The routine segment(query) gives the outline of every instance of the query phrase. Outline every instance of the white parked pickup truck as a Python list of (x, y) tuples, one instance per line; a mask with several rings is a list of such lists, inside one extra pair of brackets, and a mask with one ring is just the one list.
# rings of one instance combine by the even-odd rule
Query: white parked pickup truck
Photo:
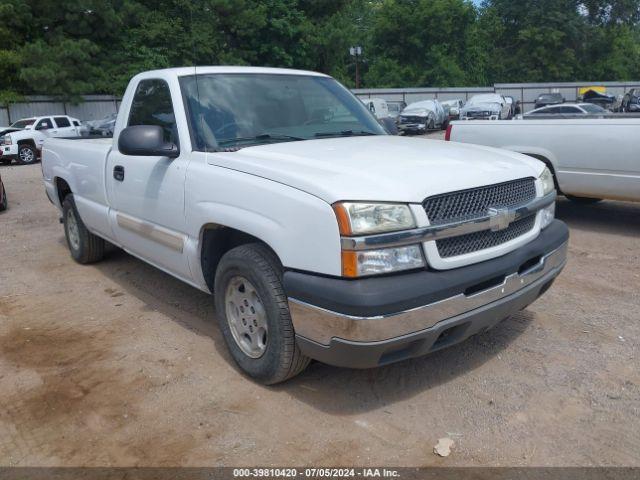
[(2, 137), (0, 148), (0, 163), (10, 164), (14, 160), (19, 164), (32, 164), (38, 160), (45, 139), (56, 137), (76, 137), (80, 136), (81, 123), (78, 119), (64, 115), (35, 117), (18, 120), (9, 127), (4, 128), (8, 131)]
[(635, 136), (640, 130), (640, 118), (611, 118), (535, 119), (488, 122), (454, 122), (450, 126), (445, 137), (452, 141), (497, 147), (525, 154), (543, 161), (554, 175), (556, 190), (571, 200), (583, 203), (592, 203), (604, 199), (640, 201), (640, 164)]
[(233, 358), (244, 372), (265, 384), (280, 382), (303, 370), (311, 358), (335, 365), (368, 368), (432, 352), (487, 329), (530, 304), (550, 286), (565, 264), (568, 229), (554, 217), (555, 192), (550, 172), (536, 159), (501, 150), (386, 135), (369, 110), (341, 84), (324, 74), (292, 70), (243, 67), (194, 67), (145, 72), (131, 79), (116, 121), (113, 139), (46, 140), (42, 166), (47, 195), (61, 211), (70, 255), (81, 264), (102, 259), (106, 240), (195, 287), (214, 295), (218, 322)]

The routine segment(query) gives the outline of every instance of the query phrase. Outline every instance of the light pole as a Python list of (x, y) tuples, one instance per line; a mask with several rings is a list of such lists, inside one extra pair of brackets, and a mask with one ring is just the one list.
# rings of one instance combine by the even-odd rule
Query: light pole
[(360, 87), (359, 63), (359, 58), (362, 54), (363, 50), (361, 46), (352, 46), (349, 50), (351, 56), (355, 57), (355, 61), (356, 67), (355, 77), (356, 89)]

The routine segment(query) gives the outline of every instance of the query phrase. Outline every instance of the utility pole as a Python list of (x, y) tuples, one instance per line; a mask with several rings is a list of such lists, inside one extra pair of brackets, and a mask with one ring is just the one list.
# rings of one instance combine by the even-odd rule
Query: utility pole
[(360, 88), (360, 84), (359, 63), (359, 59), (362, 54), (363, 50), (361, 46), (352, 46), (349, 50), (351, 56), (355, 57), (355, 63), (356, 67), (355, 76), (355, 87), (356, 89)]

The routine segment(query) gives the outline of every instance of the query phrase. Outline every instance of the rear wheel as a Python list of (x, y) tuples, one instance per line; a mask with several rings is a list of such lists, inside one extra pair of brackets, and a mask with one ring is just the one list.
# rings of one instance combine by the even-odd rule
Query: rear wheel
[(603, 200), (599, 198), (585, 197), (581, 197), (570, 195), (565, 195), (567, 199), (568, 199), (573, 202), (581, 204), (594, 204), (599, 202)]
[(37, 160), (37, 153), (36, 149), (32, 145), (26, 144), (20, 144), (18, 150), (17, 163), (23, 165), (34, 164)]
[(306, 368), (310, 359), (302, 354), (297, 345), (286, 296), (282, 284), (282, 268), (274, 254), (263, 245), (255, 243), (239, 246), (229, 251), (222, 258), (216, 272), (215, 281), (215, 293), (216, 315), (227, 346), (237, 365), (247, 374), (259, 382), (266, 384), (275, 384), (286, 380), (296, 375)]
[(72, 257), (77, 263), (86, 264), (96, 262), (100, 260), (104, 257), (105, 241), (101, 238), (89, 232), (79, 215), (74, 201), (73, 194), (68, 194), (63, 201), (63, 219), (66, 241)]

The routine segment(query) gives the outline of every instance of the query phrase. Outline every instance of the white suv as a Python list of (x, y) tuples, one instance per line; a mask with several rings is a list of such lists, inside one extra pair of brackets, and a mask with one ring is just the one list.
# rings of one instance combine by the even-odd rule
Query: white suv
[(8, 164), (15, 160), (20, 164), (31, 164), (38, 160), (45, 139), (52, 137), (80, 137), (81, 124), (80, 120), (64, 115), (58, 116), (49, 116), (26, 118), (13, 123), (10, 128), (18, 130), (3, 135), (0, 147), (0, 162)]

